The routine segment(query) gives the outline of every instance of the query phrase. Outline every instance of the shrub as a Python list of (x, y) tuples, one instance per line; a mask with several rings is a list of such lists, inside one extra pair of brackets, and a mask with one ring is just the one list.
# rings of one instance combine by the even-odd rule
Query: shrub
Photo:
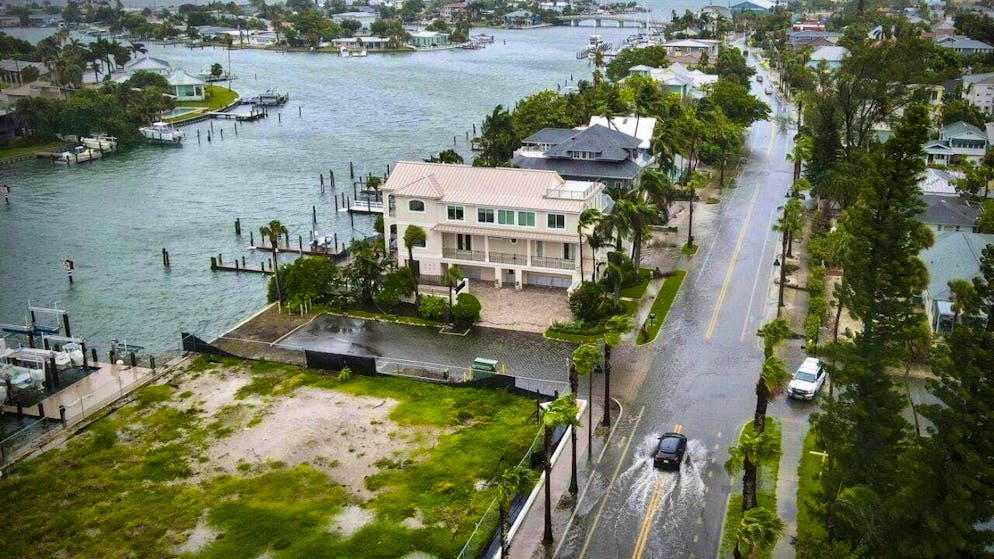
[(455, 304), (452, 309), (452, 320), (456, 323), (465, 326), (470, 326), (478, 321), (480, 317), (481, 305), (478, 299), (474, 296), (468, 293), (463, 293), (458, 296)]
[(418, 312), (421, 317), (430, 320), (440, 320), (444, 316), (447, 306), (447, 302), (444, 297), (429, 295), (422, 295)]
[(818, 337), (819, 329), (822, 322), (821, 317), (815, 314), (811, 313), (806, 318), (804, 326), (806, 340), (816, 340)]
[(605, 295), (605, 289), (598, 283), (585, 281), (568, 296), (568, 303), (571, 313), (576, 320), (595, 321), (601, 320), (600, 307)]
[[(321, 302), (325, 300), (330, 296), (335, 278), (338, 276), (338, 271), (330, 259), (320, 256), (298, 258), (292, 262), (279, 266), (279, 280), (284, 300), (290, 303), (297, 304), (307, 301)], [(270, 278), (268, 289), (268, 300), (272, 302), (277, 300), (275, 276)]]
[(339, 373), (337, 377), (338, 381), (342, 382), (346, 381), (350, 379), (352, 373), (350, 367), (346, 366), (347, 367), (342, 368)]
[(386, 274), (383, 281), (380, 289), (374, 296), (374, 300), (378, 305), (382, 305), (388, 307), (393, 307), (397, 305), (402, 297), (408, 297), (415, 291), (416, 283), (413, 274), (410, 268), (405, 267), (396, 269)]
[(810, 276), (806, 285), (807, 291), (813, 296), (823, 294), (824, 290), (825, 268), (822, 266), (812, 266), (810, 269)]

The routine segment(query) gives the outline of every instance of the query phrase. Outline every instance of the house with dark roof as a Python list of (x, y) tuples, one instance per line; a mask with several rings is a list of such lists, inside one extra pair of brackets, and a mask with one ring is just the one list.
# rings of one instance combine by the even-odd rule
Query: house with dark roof
[(733, 13), (739, 13), (747, 11), (757, 13), (770, 13), (776, 4), (774, 2), (767, 0), (744, 0), (746, 1), (739, 2), (730, 6), (730, 11)]
[(943, 35), (934, 37), (935, 42), (944, 47), (949, 48), (962, 55), (983, 54), (994, 52), (994, 47), (981, 41), (962, 35)]
[(969, 280), (980, 275), (979, 266), (981, 253), (985, 246), (994, 244), (994, 235), (959, 231), (943, 231), (935, 234), (935, 241), (932, 247), (922, 251), (920, 255), (928, 270), (929, 284), (923, 295), (925, 311), (933, 331), (937, 333), (950, 331), (954, 325), (953, 296), (948, 285), (949, 281), (959, 279)]
[(973, 125), (960, 121), (941, 128), (938, 139), (928, 141), (924, 144), (923, 149), (928, 164), (949, 165), (955, 158), (973, 162), (979, 162), (985, 154), (989, 146), (987, 133)]
[(930, 194), (926, 194), (922, 197), (927, 206), (925, 214), (920, 218), (921, 222), (927, 225), (937, 232), (946, 231), (958, 231), (977, 232), (976, 224), (980, 211), (980, 205), (969, 201), (959, 196), (954, 196)]
[(513, 163), (519, 168), (555, 171), (566, 180), (599, 181), (610, 187), (629, 187), (652, 161), (652, 157), (641, 146), (643, 140), (597, 123), (583, 129), (568, 129), (546, 128), (524, 139), (521, 148), (515, 152)]

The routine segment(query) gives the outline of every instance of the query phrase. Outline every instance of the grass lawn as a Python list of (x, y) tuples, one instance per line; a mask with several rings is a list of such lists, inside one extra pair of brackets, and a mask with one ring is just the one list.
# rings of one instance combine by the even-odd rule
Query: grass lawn
[(206, 85), (207, 98), (203, 101), (188, 101), (176, 102), (176, 107), (206, 107), (211, 111), (216, 111), (232, 103), (238, 96), (236, 92), (224, 87), (211, 84)]
[(440, 328), (446, 326), (445, 323), (429, 320), (417, 317), (398, 315), (393, 315), (361, 310), (353, 310), (328, 310), (328, 314), (338, 314), (350, 317), (368, 319), (412, 325), (433, 327)]
[(691, 256), (696, 254), (698, 250), (698, 245), (687, 246), (685, 244), (681, 249), (681, 253), (688, 256)]
[[(456, 556), (495, 495), (485, 484), (520, 460), (537, 434), (537, 425), (529, 421), (535, 402), (501, 391), (455, 388), (395, 378), (354, 376), (345, 379), (278, 364), (201, 357), (167, 384), (148, 386), (138, 391), (134, 402), (101, 419), (59, 448), (16, 466), (0, 482), (2, 515), (18, 519), (18, 530), (3, 538), (4, 556), (101, 558), (122, 556), (165, 557), (346, 557), (395, 558), (417, 551), (440, 557)], [(378, 424), (387, 449), (413, 447), (415, 451), (378, 460), (364, 475), (366, 500), (336, 480), (336, 463), (307, 462), (291, 464), (271, 459), (238, 455), (237, 472), (215, 469), (216, 449), (266, 423), (270, 414), (298, 412), (315, 393), (348, 410), (359, 402), (371, 409), (386, 404), (384, 421), (367, 425), (324, 423), (325, 430), (352, 430), (356, 448)], [(216, 391), (197, 393), (198, 389), (233, 377), (241, 383), (210, 411)], [(362, 519), (347, 533), (330, 528), (344, 508), (361, 510)], [(294, 436), (294, 429), (277, 422), (264, 440), (271, 446)]]
[(544, 333), (544, 337), (551, 339), (581, 344), (591, 342), (597, 342), (603, 340), (603, 334), (590, 335), (582, 334), (577, 334), (557, 331), (550, 328)]
[(69, 142), (59, 140), (59, 141), (26, 145), (21, 145), (10, 147), (0, 149), (0, 159), (18, 156), (40, 151), (51, 151), (66, 146)]
[(810, 430), (804, 439), (802, 455), (798, 467), (798, 478), (799, 482), (797, 498), (797, 525), (798, 539), (796, 547), (800, 553), (812, 540), (823, 541), (827, 535), (824, 527), (818, 521), (823, 505), (817, 494), (820, 487), (819, 482), (824, 460), (821, 456), (810, 454), (820, 450), (814, 433)]
[(633, 286), (622, 289), (620, 293), (621, 297), (624, 297), (638, 300), (643, 296), (647, 288), (649, 282), (652, 276), (652, 270), (644, 268), (639, 270), (639, 282)]
[(648, 337), (643, 339), (640, 333), (637, 342), (639, 345), (653, 341), (662, 325), (685, 277), (687, 271), (681, 270), (674, 270), (673, 274), (667, 277), (656, 296), (650, 312), (656, 316), (652, 324), (646, 321), (645, 326)]
[[(776, 511), (776, 488), (780, 459), (781, 426), (778, 419), (771, 417), (766, 418), (766, 429), (772, 434), (776, 441), (777, 452), (774, 459), (767, 463), (760, 464), (758, 471), (757, 501), (759, 506)], [(736, 479), (734, 484), (736, 492), (731, 495), (725, 515), (725, 520), (719, 552), (719, 558), (732, 558), (736, 531), (741, 518), (742, 497), (741, 490), (741, 474)], [(756, 559), (769, 559), (772, 555), (773, 548), (759, 550)], [(751, 425), (751, 421), (746, 425)]]

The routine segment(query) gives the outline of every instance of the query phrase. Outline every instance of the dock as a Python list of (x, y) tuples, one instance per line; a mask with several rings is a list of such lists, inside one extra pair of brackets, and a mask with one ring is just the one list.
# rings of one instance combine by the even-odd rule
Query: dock
[(219, 257), (211, 257), (211, 271), (241, 272), (263, 274), (274, 274), (271, 266), (268, 270), (265, 265), (265, 261), (261, 262), (258, 268), (248, 266), (243, 260), (241, 265), (236, 257), (233, 265), (225, 264)]
[(259, 120), (268, 117), (268, 111), (264, 110), (257, 110), (254, 108), (248, 113), (222, 112), (210, 112), (206, 113), (209, 117), (217, 119), (231, 120), (233, 119), (239, 122), (249, 122)]
[(66, 165), (77, 164), (88, 162), (103, 158), (103, 151), (89, 149), (78, 152), (71, 151), (61, 152), (37, 152), (36, 157), (41, 158), (51, 159), (54, 163)]
[[(306, 248), (302, 246), (294, 247), (284, 244), (277, 246), (277, 250), (281, 253), (292, 253), (307, 256), (324, 256), (329, 257), (336, 261), (345, 258), (347, 255), (343, 245), (342, 250), (337, 252), (330, 247)], [(269, 245), (258, 244), (251, 247), (250, 249), (264, 251), (272, 253), (272, 247)]]
[(95, 408), (122, 397), (134, 387), (137, 382), (149, 377), (154, 371), (149, 368), (100, 362), (88, 364), (94, 370), (78, 381), (57, 392), (46, 397), (37, 404), (20, 408), (9, 404), (2, 406), (5, 413), (18, 413), (22, 415), (38, 417), (43, 413), (47, 419), (61, 420), (60, 406), (65, 406), (68, 421), (82, 417)]
[(347, 207), (338, 211), (348, 211), (349, 213), (368, 214), (383, 214), (384, 212), (383, 203), (379, 201), (363, 200), (357, 201), (352, 200)]

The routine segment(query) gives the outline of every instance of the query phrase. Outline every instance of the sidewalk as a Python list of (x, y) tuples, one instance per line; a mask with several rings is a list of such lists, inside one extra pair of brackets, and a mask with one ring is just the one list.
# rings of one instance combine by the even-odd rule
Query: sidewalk
[[(534, 500), (521, 514), (516, 522), (517, 530), (512, 526), (509, 554), (512, 559), (526, 559), (549, 556), (564, 534), (565, 529), (573, 510), (573, 506), (569, 501), (569, 487), (571, 475), (572, 453), (569, 432), (563, 438), (553, 457), (551, 476), (551, 501), (553, 505), (553, 528), (554, 544), (548, 551), (543, 544), (545, 510), (544, 499), (544, 482), (541, 478), (535, 488)], [(602, 399), (595, 390), (592, 405), (587, 406), (580, 419), (581, 424), (577, 429), (577, 459), (579, 494), (582, 494), (588, 482), (590, 473), (601, 450), (609, 442), (595, 433), (603, 414)], [(593, 461), (587, 462), (587, 431), (591, 417), (593, 417), (595, 432), (592, 442)], [(621, 417), (620, 413), (612, 418), (613, 426)], [(595, 388), (600, 377), (595, 377)], [(581, 394), (583, 391), (583, 384), (581, 380)]]
[(785, 527), (784, 535), (778, 540), (772, 555), (773, 559), (793, 559), (796, 554), (794, 543), (797, 533), (797, 515), (798, 465), (802, 456), (803, 442), (809, 427), (809, 423), (805, 418), (791, 417), (781, 417), (782, 435), (781, 447), (782, 452), (776, 492), (777, 500), (777, 514), (784, 521)]

